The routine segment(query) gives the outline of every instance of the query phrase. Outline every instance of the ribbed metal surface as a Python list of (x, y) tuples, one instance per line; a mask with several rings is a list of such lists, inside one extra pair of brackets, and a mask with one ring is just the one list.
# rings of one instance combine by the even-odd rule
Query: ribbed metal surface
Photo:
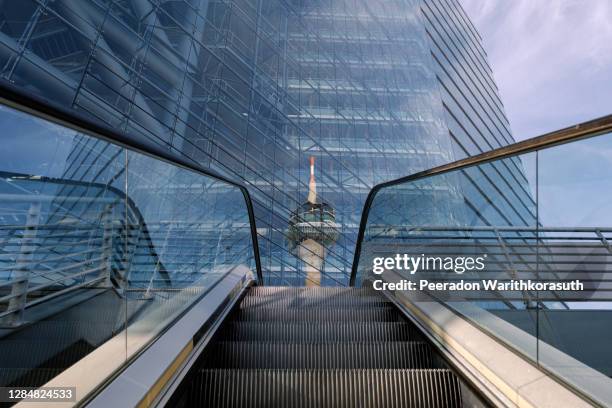
[(369, 287), (359, 288), (337, 287), (290, 287), (259, 286), (251, 288), (247, 296), (261, 298), (269, 297), (274, 299), (292, 297), (314, 298), (319, 297), (345, 297), (349, 298), (370, 297), (375, 297), (381, 300), (385, 300), (375, 291)]
[(447, 408), (460, 406), (458, 379), (448, 370), (296, 370), (243, 370), (214, 369), (200, 371), (194, 380), (191, 399), (204, 407), (290, 407), (294, 408), (347, 407), (374, 407), (378, 408), (397, 407), (434, 407)]
[(291, 342), (379, 342), (419, 340), (420, 336), (417, 330), (410, 324), (403, 322), (321, 322), (314, 323), (294, 322), (289, 323), (267, 322), (229, 322), (222, 330), (220, 334), (220, 340), (229, 341)]
[(348, 321), (352, 322), (365, 321), (388, 322), (399, 321), (403, 321), (402, 317), (395, 307), (389, 306), (372, 306), (368, 308), (358, 308), (350, 307), (340, 308), (320, 307), (298, 308), (264, 307), (238, 309), (233, 317), (235, 320), (244, 321), (271, 321), (294, 322), (300, 321), (309, 322), (319, 322), (326, 321), (330, 322), (341, 321)]
[(351, 289), (343, 288), (316, 288), (313, 290), (310, 288), (285, 288), (261, 287), (255, 289), (246, 296), (240, 306), (241, 308), (258, 307), (296, 308), (311, 307), (348, 307), (365, 308), (373, 306), (381, 306), (390, 304), (385, 299), (375, 294), (372, 290), (364, 289), (357, 289), (353, 296)]
[(351, 369), (362, 368), (429, 368), (433, 366), (433, 358), (430, 346), (422, 342), (353, 343), (338, 343), (316, 344), (290, 343), (224, 342), (218, 342), (211, 346), (208, 354), (201, 367), (210, 368), (263, 368), (286, 369), (308, 368), (312, 369), (333, 368)]
[(416, 327), (404, 319), (394, 305), (370, 289), (334, 288), (294, 288), (256, 287), (251, 289), (220, 329), (202, 355), (175, 404), (181, 407), (201, 406), (218, 407), (454, 407), (461, 405), (461, 393), (457, 377), (450, 371), (439, 368), (439, 360)]

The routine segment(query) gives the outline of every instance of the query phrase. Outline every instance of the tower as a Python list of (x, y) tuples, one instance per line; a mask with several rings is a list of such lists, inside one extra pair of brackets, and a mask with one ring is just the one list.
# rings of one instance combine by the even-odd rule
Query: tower
[(330, 247), (337, 240), (340, 227), (336, 222), (335, 211), (332, 206), (318, 199), (314, 171), (315, 158), (310, 156), (310, 172), (309, 189), (307, 201), (301, 205), (292, 214), (289, 220), (288, 234), (287, 234), (290, 250), (304, 263), (303, 268), (305, 275), (305, 286), (321, 286), (321, 271), (323, 267), (326, 254), (326, 248)]

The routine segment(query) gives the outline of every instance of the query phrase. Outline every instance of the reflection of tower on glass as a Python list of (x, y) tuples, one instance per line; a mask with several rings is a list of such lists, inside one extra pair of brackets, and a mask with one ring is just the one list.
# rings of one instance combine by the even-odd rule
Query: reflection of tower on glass
[(290, 250), (303, 261), (306, 274), (305, 286), (319, 286), (321, 282), (321, 272), (326, 254), (326, 248), (336, 242), (339, 231), (339, 226), (335, 221), (335, 210), (328, 204), (318, 200), (314, 172), (315, 157), (310, 157), (310, 174), (308, 200), (292, 213), (289, 222), (288, 237)]

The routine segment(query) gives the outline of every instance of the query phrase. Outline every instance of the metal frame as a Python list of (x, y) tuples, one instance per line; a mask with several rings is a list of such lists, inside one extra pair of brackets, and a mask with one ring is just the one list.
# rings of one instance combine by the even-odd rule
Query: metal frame
[(388, 187), (402, 184), (420, 179), (453, 171), (517, 155), (531, 152), (545, 148), (581, 139), (595, 136), (612, 131), (612, 114), (602, 117), (526, 140), (447, 164), (404, 177), (379, 184), (373, 187), (368, 195), (362, 212), (350, 278), (349, 286), (355, 286), (358, 264), (361, 253), (361, 248), (370, 209), (374, 199), (379, 190)]
[(188, 161), (183, 157), (173, 151), (169, 145), (167, 150), (149, 141), (140, 139), (127, 133), (119, 132), (100, 122), (91, 119), (73, 110), (66, 109), (54, 102), (24, 92), (5, 80), (0, 79), (0, 102), (10, 107), (88, 135), (95, 138), (101, 139), (128, 149), (168, 163), (224, 182), (240, 189), (245, 199), (250, 225), (256, 269), (257, 280), (258, 284), (263, 285), (263, 280), (255, 220), (252, 201), (248, 190), (241, 184), (202, 167), (198, 163)]

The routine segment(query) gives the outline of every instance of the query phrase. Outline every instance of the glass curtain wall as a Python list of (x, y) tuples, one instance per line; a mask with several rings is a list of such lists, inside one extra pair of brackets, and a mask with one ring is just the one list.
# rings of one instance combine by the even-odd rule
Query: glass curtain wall
[[(187, 0), (173, 1), (137, 0), (43, 1), (0, 2), (0, 77), (27, 93), (31, 93), (102, 122), (145, 143), (156, 143), (248, 186), (254, 202), (262, 261), (267, 284), (304, 284), (306, 263), (299, 257), (288, 233), (290, 215), (304, 203), (308, 193), (309, 157), (316, 157), (315, 172), (319, 198), (335, 210), (338, 238), (325, 246), (322, 264), (324, 285), (342, 285), (348, 282), (360, 214), (366, 194), (373, 185), (498, 146), (512, 140), (481, 41), (457, 0)], [(522, 177), (515, 167), (505, 177)]]

